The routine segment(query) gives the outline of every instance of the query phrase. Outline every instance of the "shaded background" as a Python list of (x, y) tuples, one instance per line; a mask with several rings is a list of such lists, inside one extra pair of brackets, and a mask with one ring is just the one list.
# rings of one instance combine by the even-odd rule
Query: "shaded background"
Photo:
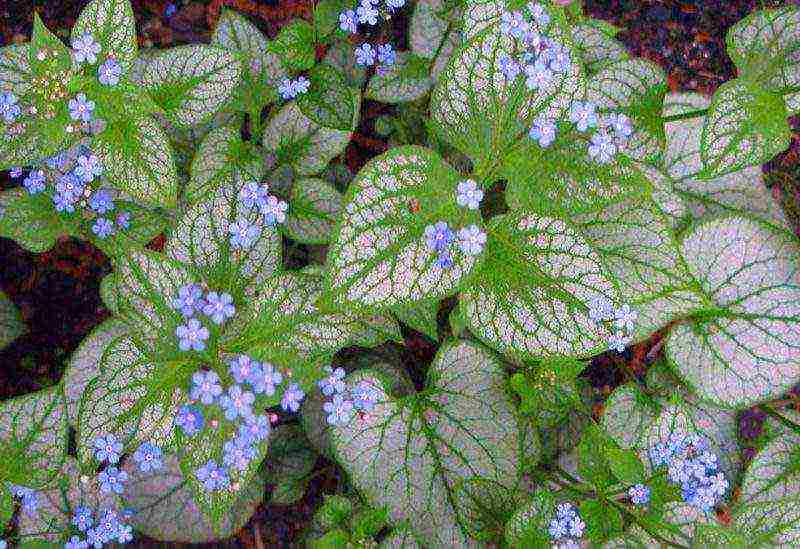
[[(0, 287), (20, 309), (29, 331), (0, 354), (0, 400), (41, 389), (60, 380), (68, 357), (91, 330), (109, 316), (98, 295), (99, 280), (112, 269), (106, 257), (90, 244), (73, 239), (60, 240), (50, 252), (35, 255), (21, 249), (12, 241), (0, 237)], [(653, 60), (666, 70), (671, 91), (697, 91), (709, 95), (723, 82), (734, 77), (733, 65), (725, 53), (724, 39), (727, 28), (757, 8), (800, 4), (800, 0), (771, 1), (737, 0), (585, 0), (587, 14), (623, 28), (618, 37), (633, 55)], [(271, 2), (260, 0), (216, 0), (196, 1), (132, 0), (141, 47), (165, 47), (190, 42), (207, 41), (223, 5), (241, 11), (271, 39), (281, 26), (297, 16), (311, 20), (312, 0)], [(342, 481), (339, 470), (320, 458), (316, 476), (304, 498), (293, 506), (263, 505), (233, 540), (197, 547), (292, 547), (325, 493), (333, 493)], [(87, 0), (0, 0), (0, 45), (26, 41), (30, 35), (34, 10), (39, 13), (46, 25), (64, 39)], [(792, 118), (793, 138), (790, 148), (764, 167), (766, 182), (797, 227), (800, 211), (800, 117)], [(643, 372), (650, 348), (660, 340), (658, 334), (651, 341), (636, 347), (621, 357), (607, 355), (596, 359), (586, 374), (595, 389), (598, 414), (604, 398), (623, 378)], [(376, 117), (393, 113), (395, 108), (365, 100), (360, 125), (342, 160), (354, 173), (364, 162), (387, 149), (387, 140), (374, 131)], [(436, 352), (435, 342), (411, 330), (404, 330), (406, 341), (403, 358), (416, 379)], [(396, 48), (405, 49), (405, 33), (412, 4), (407, 5), (391, 21)], [(757, 412), (743, 417), (742, 433), (745, 438), (756, 438), (761, 427)], [(158, 543), (139, 538), (131, 546), (147, 547), (188, 545)], [(0, 190), (13, 185), (6, 172), (0, 171)]]

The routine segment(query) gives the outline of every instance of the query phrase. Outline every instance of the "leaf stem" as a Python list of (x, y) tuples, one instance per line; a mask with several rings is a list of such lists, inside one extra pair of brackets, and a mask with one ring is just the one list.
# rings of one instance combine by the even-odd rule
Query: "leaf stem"
[(698, 110), (694, 110), (674, 115), (666, 116), (662, 116), (662, 122), (665, 123), (683, 120), (690, 119), (698, 117), (703, 116), (708, 113), (708, 109), (700, 109)]

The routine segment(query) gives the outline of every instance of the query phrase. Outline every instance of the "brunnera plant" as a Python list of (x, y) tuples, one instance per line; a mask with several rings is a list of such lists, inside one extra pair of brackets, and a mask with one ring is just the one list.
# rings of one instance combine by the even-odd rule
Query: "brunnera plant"
[[(271, 40), (241, 14), (224, 10), (209, 43), (138, 52), (132, 9), (127, 0), (93, 0), (84, 7), (66, 46), (36, 18), (30, 42), (0, 49), (0, 162), (22, 185), (0, 193), (0, 233), (39, 253), (65, 235), (88, 239), (109, 255), (115, 269), (101, 283), (101, 297), (114, 316), (96, 328), (73, 354), (59, 385), (0, 404), (0, 521), (20, 546), (99, 547), (140, 534), (168, 542), (202, 542), (229, 537), (245, 524), (271, 485), (270, 502), (287, 505), (302, 497), (321, 454), (346, 472), (347, 485), (326, 499), (303, 538), (310, 547), (633, 546), (790, 546), (800, 541), (799, 422), (784, 396), (800, 379), (800, 242), (763, 183), (760, 166), (789, 145), (788, 117), (799, 110), (800, 11), (795, 8), (756, 11), (730, 29), (726, 42), (738, 74), (711, 97), (668, 93), (664, 71), (646, 60), (630, 58), (610, 25), (584, 17), (579, 2), (419, 1), (410, 8), (409, 51), (396, 51), (380, 29), (406, 2), (320, 1), (310, 21), (293, 20)], [(647, 379), (632, 379), (614, 390), (601, 414), (594, 413), (583, 374), (593, 357), (652, 339), (660, 337)], [(399, 105), (392, 123), (401, 141), (353, 175), (338, 162), (358, 125), (364, 98)], [(736, 413), (756, 404), (770, 412), (769, 437), (748, 465), (741, 459)], [(432, 363), (413, 381), (398, 354), (402, 324), (440, 344)], [(12, 304), (2, 305), (0, 345), (13, 340), (24, 329)], [(317, 261), (298, 269), (285, 253), (290, 242), (307, 245)], [(144, 247), (163, 232), (163, 251)], [(422, 111), (428, 123), (407, 132)]]

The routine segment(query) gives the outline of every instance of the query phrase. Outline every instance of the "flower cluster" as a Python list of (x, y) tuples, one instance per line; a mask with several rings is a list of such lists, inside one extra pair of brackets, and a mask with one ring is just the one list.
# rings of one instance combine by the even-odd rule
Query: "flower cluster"
[(579, 516), (577, 510), (573, 504), (566, 502), (558, 505), (556, 511), (556, 515), (549, 523), (548, 531), (552, 539), (559, 547), (576, 543), (578, 539), (582, 537), (586, 528), (586, 524)]
[(653, 467), (667, 467), (667, 476), (670, 482), (680, 486), (683, 501), (707, 513), (711, 512), (728, 490), (729, 485), (724, 473), (718, 470), (718, 458), (709, 449), (708, 440), (696, 434), (685, 435), (673, 431), (666, 442), (658, 442), (649, 448), (649, 456)]
[(284, 78), (278, 88), (278, 90), (283, 99), (288, 100), (294, 99), (300, 95), (306, 94), (308, 91), (310, 86), (310, 82), (305, 76), (301, 76), (296, 79), (292, 80), (288, 78)]
[[(244, 211), (257, 209), (262, 216), (265, 223), (270, 226), (285, 222), (288, 204), (277, 197), (269, 194), (268, 185), (262, 185), (252, 180), (243, 186), (239, 194), (239, 204)], [(231, 246), (235, 249), (249, 249), (262, 233), (260, 227), (241, 215), (229, 228)]]
[(21, 507), (22, 511), (29, 515), (34, 515), (38, 509), (39, 505), (38, 492), (32, 489), (22, 486), (11, 484), (9, 482), (8, 487), (13, 496), (21, 500)]
[[(274, 395), (278, 386), (283, 382), (284, 376), (270, 363), (256, 361), (246, 355), (238, 355), (228, 361), (228, 371), (236, 383), (225, 390), (217, 372), (202, 370), (194, 373), (189, 394), (193, 404), (181, 406), (174, 422), (186, 436), (193, 436), (203, 428), (205, 421), (202, 410), (194, 405), (198, 402), (205, 406), (219, 406), (226, 420), (239, 423), (237, 433), (224, 443), (222, 464), (209, 460), (195, 471), (195, 476), (208, 492), (230, 488), (231, 470), (244, 471), (258, 455), (256, 445), (267, 438), (271, 430), (271, 423), (266, 415), (254, 413), (253, 406), (257, 394)], [(286, 411), (297, 412), (305, 395), (297, 383), (292, 383), (284, 390), (280, 406)]]
[(179, 348), (183, 351), (193, 350), (198, 351), (204, 351), (210, 334), (209, 330), (194, 316), (196, 312), (204, 315), (215, 324), (220, 325), (236, 314), (232, 296), (227, 293), (221, 293), (214, 291), (209, 291), (204, 297), (202, 288), (196, 284), (183, 285), (179, 290), (178, 295), (173, 301), (172, 306), (181, 312), (182, 316), (187, 319), (185, 324), (179, 325), (176, 329), (176, 333), (179, 343)]
[(630, 500), (634, 505), (646, 505), (650, 499), (651, 491), (649, 487), (640, 483), (632, 486), (628, 489), (627, 493)]
[[(339, 27), (344, 33), (353, 34), (358, 33), (358, 26), (375, 27), (378, 23), (379, 16), (383, 19), (389, 21), (394, 11), (405, 6), (405, 0), (386, 0), (383, 6), (380, 0), (362, 0), (356, 10), (348, 9), (339, 14)], [(396, 53), (392, 45), (388, 43), (375, 45), (365, 42), (355, 48), (354, 53), (358, 65), (368, 67), (378, 64), (378, 73), (383, 73), (396, 62)]]
[(589, 318), (598, 324), (607, 322), (613, 324), (614, 330), (608, 341), (610, 349), (614, 350), (619, 353), (622, 353), (630, 342), (635, 328), (638, 317), (638, 313), (631, 309), (630, 305), (624, 304), (618, 308), (613, 307), (610, 301), (603, 298), (597, 298), (592, 301), (589, 308)]
[(74, 509), (71, 522), (72, 526), (78, 531), (77, 535), (72, 535), (65, 545), (65, 549), (85, 549), (90, 547), (99, 548), (108, 543), (117, 543), (126, 544), (133, 540), (133, 527), (125, 523), (130, 513), (120, 513), (112, 509), (99, 508), (94, 510), (87, 506), (81, 505)]
[(588, 101), (574, 101), (570, 109), (570, 121), (574, 123), (577, 130), (583, 133), (593, 129), (595, 130), (590, 139), (588, 150), (588, 156), (601, 165), (611, 162), (621, 148), (624, 141), (628, 139), (633, 133), (632, 122), (627, 115), (619, 113), (612, 113), (605, 115), (601, 115), (596, 112), (596, 105)]
[(330, 366), (326, 366), (326, 376), (317, 383), (323, 395), (332, 398), (323, 404), (323, 409), (327, 416), (326, 421), (332, 425), (346, 425), (352, 420), (356, 413), (365, 413), (371, 411), (377, 402), (379, 397), (378, 389), (369, 381), (363, 380), (350, 389), (344, 382), (345, 371), (342, 367), (334, 369)]

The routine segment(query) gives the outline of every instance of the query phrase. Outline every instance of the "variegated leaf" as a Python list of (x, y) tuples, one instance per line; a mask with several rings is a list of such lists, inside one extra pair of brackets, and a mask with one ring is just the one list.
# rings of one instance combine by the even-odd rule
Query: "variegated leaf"
[(144, 72), (142, 85), (164, 110), (172, 122), (183, 127), (194, 126), (206, 121), (224, 106), (238, 86), (241, 79), (242, 66), (240, 62), (234, 55), (223, 49), (200, 44), (177, 47), (162, 51), (150, 60)]
[(122, 67), (124, 75), (130, 71), (137, 56), (138, 50), (134, 14), (129, 0), (92, 0), (83, 8), (73, 28), (72, 33), (73, 40), (89, 33), (102, 48), (98, 56), (99, 61), (110, 57), (115, 59)]
[(393, 314), (403, 323), (417, 331), (426, 335), (435, 341), (438, 341), (438, 326), (437, 317), (439, 306), (439, 302), (435, 300), (417, 303), (393, 309)]
[(326, 128), (335, 130), (346, 131), (353, 129), (355, 122), (358, 118), (358, 91), (348, 84), (345, 74), (340, 70), (328, 64), (322, 63), (314, 67), (308, 74), (311, 88), (297, 99), (297, 105), (302, 113), (314, 123)]
[(265, 151), (276, 155), (279, 164), (291, 165), (299, 175), (314, 175), (322, 171), (331, 160), (343, 152), (349, 142), (358, 119), (360, 106), (360, 96), (355, 96), (355, 115), (351, 129), (347, 131), (323, 127), (313, 121), (304, 114), (296, 103), (288, 103), (271, 119), (264, 131), (262, 143)]
[(289, 237), (299, 242), (309, 244), (325, 244), (330, 241), (334, 228), (342, 209), (342, 195), (330, 184), (320, 179), (312, 178), (302, 178), (293, 183), (291, 192), (289, 213), (283, 227)]
[(606, 402), (602, 418), (602, 427), (621, 448), (627, 449), (641, 447), (648, 430), (654, 419), (657, 407), (635, 384), (626, 384), (615, 389)]
[(460, 303), (471, 332), (491, 346), (516, 360), (547, 359), (562, 357), (588, 357), (607, 349), (607, 340), (611, 333), (607, 326), (594, 322), (589, 315), (590, 304), (597, 299), (620, 303), (619, 290), (602, 258), (587, 242), (572, 224), (559, 219), (520, 212), (493, 218), (489, 223), (486, 249), (489, 254), (480, 270), (477, 283), (465, 289), (460, 295)]
[(234, 163), (242, 144), (238, 127), (233, 125), (225, 125), (209, 132), (199, 144), (191, 162), (190, 173), (190, 178), (185, 191), (186, 202), (191, 205), (195, 205), (199, 201), (213, 194), (216, 189), (234, 169)]
[(8, 298), (6, 294), (0, 291), (0, 351), (24, 333), (26, 329), (24, 322), (19, 311), (13, 302)]
[(383, 68), (370, 79), (365, 94), (365, 98), (391, 104), (395, 104), (414, 101), (426, 95), (434, 83), (432, 78), (426, 74), (415, 74), (415, 71), (408, 66), (408, 52), (397, 52), (395, 62), (392, 66)]
[(32, 84), (33, 75), (31, 69), (29, 60), (30, 54), (30, 44), (26, 42), (22, 44), (13, 44), (0, 48), (0, 90), (4, 91), (8, 91), (14, 94), (18, 97), (21, 97), (27, 93)]
[[(765, 185), (761, 168), (757, 166), (745, 168), (736, 172), (708, 180), (699, 180), (696, 175), (701, 171), (700, 140), (705, 117), (695, 117), (666, 123), (667, 147), (663, 165), (674, 182), (674, 189), (683, 200), (694, 220), (725, 213), (736, 213), (743, 212), (760, 218), (778, 227), (791, 229), (785, 215)], [(700, 94), (670, 94), (665, 101), (664, 116), (677, 115), (708, 108), (710, 101)]]
[(79, 404), (88, 384), (100, 374), (100, 364), (107, 349), (128, 333), (128, 328), (120, 319), (111, 318), (102, 323), (89, 334), (71, 356), (64, 375), (64, 388), (67, 401), (67, 414), (69, 422), (73, 427), (77, 425), (78, 418)]
[(800, 68), (800, 10), (795, 6), (787, 6), (779, 9), (763, 9), (754, 12), (731, 27), (726, 36), (727, 51), (737, 68), (740, 76), (756, 80), (768, 89), (783, 95), (790, 113), (797, 113), (800, 108)]
[(122, 337), (115, 340), (106, 348), (99, 365), (99, 374), (89, 382), (81, 399), (78, 416), (77, 435), (78, 457), (82, 467), (92, 471), (96, 466), (93, 460), (95, 438), (113, 434), (123, 443), (125, 452), (135, 450), (141, 443), (149, 441), (158, 446), (165, 447), (171, 445), (175, 439), (173, 422), (179, 406), (187, 402), (188, 398), (179, 387), (185, 384), (193, 370), (178, 362), (157, 362), (142, 353), (130, 337)]
[[(186, 211), (165, 244), (164, 251), (167, 256), (191, 267), (198, 277), (214, 288), (224, 289), (234, 296), (253, 295), (258, 287), (274, 273), (281, 263), (281, 240), (275, 227), (267, 224), (257, 208), (247, 208), (242, 204), (239, 193), (243, 185), (240, 177), (228, 176), (215, 192)], [(258, 229), (258, 236), (246, 247), (237, 250), (231, 243), (231, 225), (243, 221)]]
[[(742, 480), (740, 500), (746, 505), (753, 503), (765, 503), (789, 499), (800, 499), (800, 435), (797, 431), (787, 430), (770, 441), (759, 451), (750, 463)], [(794, 421), (800, 418), (800, 414), (795, 413), (791, 415)]]
[(697, 321), (679, 324), (673, 328), (666, 345), (666, 354), (679, 375), (704, 399), (722, 406), (744, 408), (761, 401), (778, 397), (800, 380), (800, 285), (798, 281), (800, 245), (794, 236), (742, 217), (726, 217), (699, 224), (682, 242), (682, 254), (688, 268), (706, 296), (708, 313), (699, 317)]
[(658, 65), (643, 59), (633, 59), (620, 61), (608, 66), (588, 82), (587, 98), (597, 105), (599, 112), (626, 114), (633, 122), (633, 134), (625, 140), (620, 152), (638, 160), (657, 161), (663, 152), (665, 144), (664, 126), (661, 117), (663, 101), (667, 91), (666, 75)]
[(703, 167), (699, 176), (703, 179), (710, 179), (751, 166), (757, 166), (771, 159), (789, 146), (791, 135), (786, 108), (781, 96), (768, 91), (749, 81), (736, 79), (725, 83), (716, 92), (712, 100), (701, 137), (700, 152)]
[(345, 197), (346, 206), (328, 254), (327, 288), (326, 297), (334, 307), (376, 308), (401, 306), (425, 299), (437, 298), (452, 294), (478, 261), (477, 257), (463, 253), (455, 244), (450, 247), (453, 264), (448, 270), (437, 266), (437, 253), (426, 245), (425, 228), (440, 221), (448, 222), (454, 230), (479, 221), (478, 212), (458, 207), (455, 198), (459, 175), (434, 152), (420, 147), (411, 146), (396, 148), (373, 160), (361, 170), (356, 180), (351, 184)]
[(610, 36), (591, 19), (587, 20), (574, 26), (572, 30), (572, 36), (575, 46), (576, 53), (589, 73), (595, 73), (612, 64), (629, 59), (631, 59), (624, 45), (612, 36)]
[(461, 43), (461, 34), (459, 30), (463, 9), (446, 7), (442, 0), (421, 0), (416, 3), (409, 25), (408, 35), (410, 50), (413, 54), (430, 60), (432, 64), (430, 72), (431, 78), (435, 81), (446, 67), (454, 52)]
[(556, 500), (549, 491), (540, 489), (535, 492), (530, 500), (519, 507), (508, 521), (505, 528), (504, 538), (509, 547), (516, 547), (545, 545), (549, 543), (550, 539), (548, 531), (550, 521), (555, 517)]
[(749, 545), (755, 547), (790, 549), (800, 544), (800, 498), (795, 497), (786, 499), (764, 502), (750, 503), (739, 508), (733, 518), (733, 523), (745, 533)]
[(0, 192), (0, 209), (3, 213), (0, 217), (0, 236), (12, 239), (25, 249), (35, 253), (41, 253), (50, 249), (55, 243), (57, 238), (69, 232), (67, 227), (55, 210), (50, 199), (43, 193), (31, 195), (21, 188), (16, 188)]
[(476, 171), (489, 177), (502, 163), (502, 159), (525, 138), (531, 121), (538, 116), (557, 119), (564, 114), (573, 100), (584, 95), (585, 83), (580, 64), (572, 49), (572, 38), (562, 11), (550, 10), (551, 23), (546, 30), (549, 37), (564, 45), (572, 53), (573, 61), (566, 73), (556, 75), (549, 84), (532, 92), (528, 90), (522, 77), (510, 80), (501, 72), (499, 61), (503, 55), (509, 55), (517, 46), (515, 37), (503, 34), (500, 29), (500, 16), (504, 8), (503, 2), (490, 1), (467, 7), (464, 18), (463, 45), (456, 51), (447, 67), (441, 75), (431, 97), (431, 115), (439, 134), (458, 149), (470, 156), (476, 167)]
[(38, 488), (46, 485), (54, 478), (67, 455), (68, 431), (67, 417), (63, 386), (60, 385), (0, 402), (0, 478), (32, 488)]
[[(348, 385), (363, 381), (373, 384), (380, 395), (374, 408), (345, 425), (334, 427), (333, 444), (339, 461), (345, 468), (357, 488), (375, 508), (386, 506), (391, 521), (396, 524), (408, 524), (431, 548), (467, 546), (466, 525), (460, 525), (452, 504), (453, 492), (459, 480), (474, 477), (489, 479), (509, 487), (514, 487), (519, 473), (519, 435), (514, 408), (506, 392), (502, 366), (491, 353), (472, 343), (452, 341), (441, 348), (429, 371), (429, 388), (425, 395), (413, 396), (398, 402), (392, 398), (379, 378), (367, 372), (355, 374), (347, 378)], [(424, 521), (415, 520), (421, 513), (428, 518)]]
[(101, 280), (99, 290), (100, 297), (104, 305), (112, 314), (117, 315), (119, 312), (117, 301), (117, 279), (115, 273), (112, 272), (107, 275)]
[(143, 473), (134, 461), (128, 459), (122, 467), (130, 476), (123, 496), (124, 505), (137, 509), (130, 522), (138, 532), (156, 540), (173, 543), (207, 543), (230, 537), (245, 524), (261, 502), (264, 492), (264, 482), (256, 476), (240, 494), (240, 498), (215, 528), (201, 512), (194, 500), (191, 488), (180, 470), (177, 456), (172, 455), (164, 457), (164, 466), (159, 470)]

